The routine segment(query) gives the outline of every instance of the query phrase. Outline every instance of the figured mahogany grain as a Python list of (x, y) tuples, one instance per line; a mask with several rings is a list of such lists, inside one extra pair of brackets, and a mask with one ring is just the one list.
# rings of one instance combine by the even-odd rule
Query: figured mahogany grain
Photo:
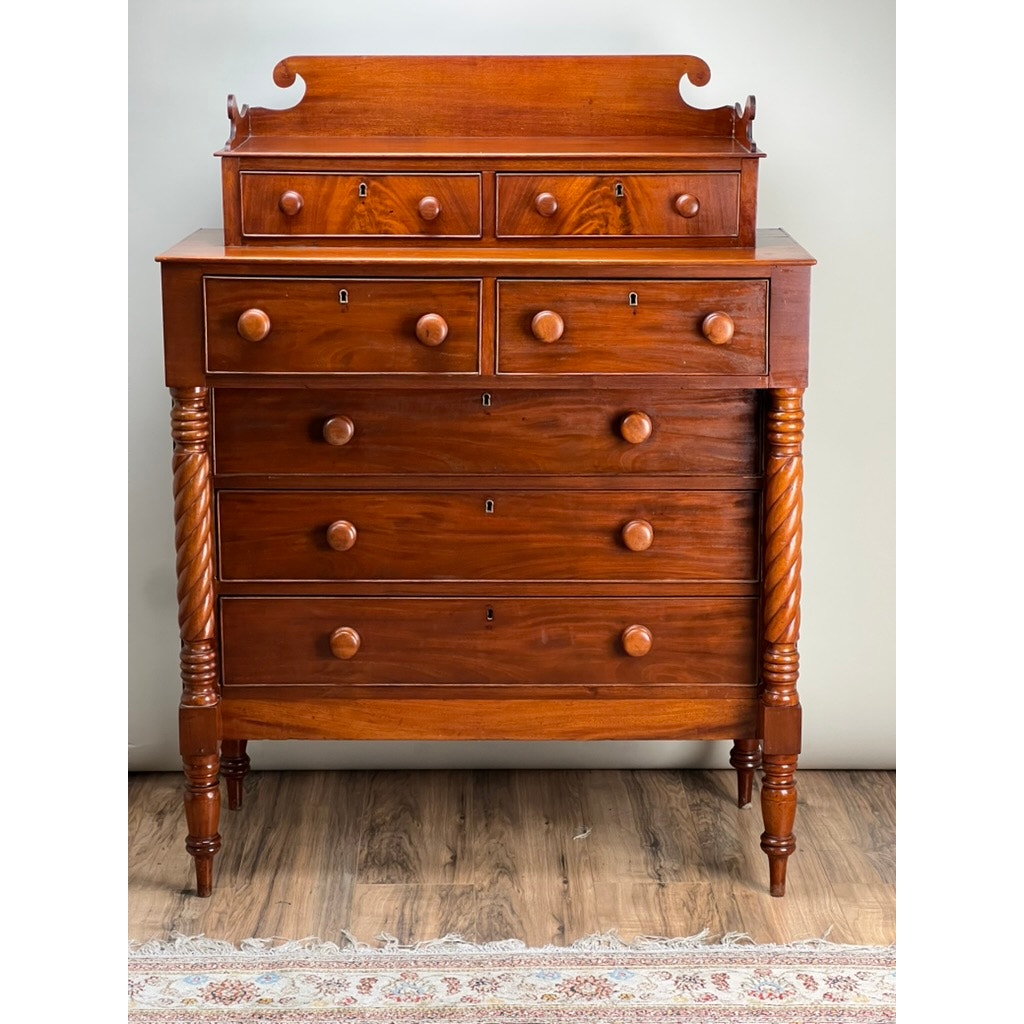
[[(470, 475), (559, 474), (593, 474), (752, 475), (760, 470), (755, 391), (679, 392), (621, 389), (608, 393), (556, 389), (521, 391), (489, 386), (453, 391), (396, 389), (385, 403), (374, 390), (334, 388), (311, 391), (222, 389), (214, 393), (214, 460), (217, 474), (269, 473), (290, 476), (403, 474), (410, 478), (455, 473)], [(638, 408), (650, 419), (651, 435), (641, 444), (629, 443), (621, 434), (623, 420)], [(334, 446), (323, 439), (326, 424), (343, 420), (331, 436), (345, 445)]]
[[(455, 492), (390, 491), (346, 493), (221, 491), (218, 498), (219, 558), (221, 580), (551, 580), (756, 580), (758, 571), (757, 517), (761, 501), (755, 491), (570, 492), (537, 490), (522, 492), (459, 491)], [(658, 545), (635, 551), (623, 542), (622, 529), (640, 517), (658, 529)]]
[[(585, 235), (599, 239), (620, 236), (711, 236), (719, 239), (736, 237), (739, 229), (739, 174), (673, 175), (669, 174), (525, 175), (497, 174), (497, 237), (502, 238)], [(694, 211), (688, 216), (680, 215), (676, 201), (685, 194), (692, 199), (685, 209)], [(554, 202), (556, 208), (546, 215), (537, 207), (537, 198), (550, 195), (545, 210)]]
[[(225, 695), (236, 685), (315, 684), (339, 687), (386, 683), (593, 684), (656, 682), (754, 684), (755, 677), (757, 602), (748, 598), (582, 598), (575, 600), (555, 598), (247, 598), (222, 598), (220, 620)], [(642, 624), (655, 637), (652, 649), (644, 658), (630, 657), (623, 648), (622, 631), (634, 624)], [(354, 629), (362, 640), (357, 654), (345, 662), (331, 654), (330, 638), (338, 628)]]
[(600, 696), (566, 699), (554, 687), (551, 697), (508, 698), (500, 695), (468, 699), (454, 697), (413, 699), (389, 697), (387, 693), (358, 699), (306, 697), (299, 691), (293, 698), (236, 696), (228, 691), (222, 702), (225, 737), (240, 735), (257, 739), (439, 740), (627, 740), (658, 739), (723, 740), (740, 733), (752, 734), (756, 728), (756, 697), (686, 698), (604, 699)]
[[(479, 174), (418, 175), (359, 173), (353, 174), (245, 172), (241, 174), (242, 233), (246, 238), (271, 239), (278, 237), (334, 238), (386, 236), (405, 237), (479, 237), (481, 233), (481, 187)], [(300, 209), (292, 215), (281, 209), (281, 196), (293, 192), (301, 197)], [(422, 206), (428, 197), (433, 202)]]
[[(498, 285), (498, 372), (502, 374), (624, 373), (655, 373), (665, 376), (717, 373), (755, 374), (765, 372), (767, 361), (767, 284), (763, 281), (667, 281), (631, 280), (614, 282), (577, 280), (501, 281)], [(701, 328), (706, 316), (717, 311), (727, 313), (736, 327), (728, 344), (710, 344)], [(565, 324), (556, 341), (539, 344), (530, 324), (540, 310), (555, 311)]]
[[(284, 373), (351, 373), (355, 372), (474, 373), (478, 371), (480, 284), (471, 280), (378, 280), (371, 278), (290, 279), (210, 277), (205, 282), (207, 366), (211, 372)], [(263, 311), (271, 326), (264, 340), (252, 343), (239, 336), (237, 321), (241, 312), (253, 308)], [(448, 328), (443, 344), (423, 345), (417, 337), (416, 324), (426, 313), (442, 316)]]

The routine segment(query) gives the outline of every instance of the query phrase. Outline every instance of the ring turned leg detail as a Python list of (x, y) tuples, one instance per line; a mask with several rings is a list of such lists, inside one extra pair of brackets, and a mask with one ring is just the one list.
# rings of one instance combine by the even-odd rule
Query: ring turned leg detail
[(763, 753), (763, 776), (761, 799), (764, 828), (760, 844), (769, 859), (771, 896), (784, 896), (787, 861), (797, 846), (793, 831), (797, 799), (795, 775), (801, 742), (801, 710), (797, 689), (799, 662), (797, 647), (800, 619), (802, 516), (802, 445), (803, 433), (802, 388), (769, 390), (765, 500), (764, 641), (759, 711)]
[(213, 859), (222, 841), (218, 831), (220, 800), (219, 780), (220, 716), (213, 587), (210, 443), (210, 423), (207, 388), (172, 388), (173, 487), (182, 692), (179, 709), (179, 741), (185, 779), (184, 807), (188, 831), (185, 847), (194, 859), (198, 895), (206, 897), (212, 894)]

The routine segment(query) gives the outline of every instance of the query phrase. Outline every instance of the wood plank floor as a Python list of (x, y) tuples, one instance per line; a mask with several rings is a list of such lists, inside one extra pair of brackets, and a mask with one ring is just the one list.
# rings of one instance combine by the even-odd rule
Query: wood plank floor
[(129, 774), (129, 939), (165, 939), (175, 932), (237, 941), (250, 937), (343, 941), (346, 934), (371, 944), (384, 933), (406, 944), (455, 933), (474, 943), (518, 937), (529, 945), (561, 944), (612, 930), (621, 938), (741, 932), (764, 944), (816, 937), (857, 945), (895, 943), (895, 772), (874, 771), (802, 771), (798, 776), (797, 852), (790, 858), (787, 897), (773, 900), (767, 893), (767, 861), (758, 845), (762, 827), (756, 788), (753, 808), (737, 809), (732, 771), (613, 770), (250, 772), (242, 810), (221, 812), (222, 849), (215, 862), (215, 891), (210, 899), (195, 898), (191, 859), (185, 852), (180, 774)]

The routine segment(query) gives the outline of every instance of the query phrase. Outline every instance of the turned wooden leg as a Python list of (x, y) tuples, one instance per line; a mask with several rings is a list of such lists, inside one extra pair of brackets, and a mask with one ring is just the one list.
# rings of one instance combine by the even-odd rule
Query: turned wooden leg
[(795, 775), (801, 740), (801, 710), (797, 689), (799, 666), (797, 643), (799, 634), (802, 521), (802, 441), (803, 435), (802, 388), (770, 390), (767, 423), (767, 449), (765, 495), (765, 534), (764, 641), (759, 711), (763, 754), (763, 776), (761, 799), (764, 828), (760, 846), (769, 858), (770, 895), (780, 897), (785, 894), (787, 862), (797, 846), (793, 831), (797, 800)]
[[(188, 832), (185, 843), (186, 850), (194, 858), (197, 896), (210, 897), (213, 886), (213, 860), (221, 845), (221, 837), (218, 830), (221, 799), (219, 784), (219, 761), (217, 753), (182, 754), (185, 782), (184, 807)], [(196, 729), (185, 724), (183, 731), (194, 733)]]
[(226, 739), (222, 741), (220, 764), (221, 773), (225, 779), (228, 799), (228, 808), (235, 811), (241, 807), (243, 799), (243, 785), (244, 779), (250, 768), (250, 759), (246, 752), (247, 741)]
[(753, 782), (755, 770), (761, 766), (761, 756), (760, 741), (756, 739), (736, 739), (730, 753), (730, 763), (737, 773), (738, 800), (738, 807), (743, 808), (749, 806), (752, 801)]
[(198, 896), (208, 897), (212, 891), (213, 859), (221, 844), (218, 826), (220, 809), (219, 758), (221, 735), (213, 587), (212, 498), (210, 455), (210, 423), (207, 388), (196, 387), (172, 389), (173, 486), (182, 691), (179, 709), (179, 740), (185, 779), (184, 809), (187, 825), (186, 850), (194, 858)]
[(787, 864), (789, 856), (796, 850), (796, 842), (793, 831), (797, 800), (795, 779), (796, 757), (790, 759), (765, 754), (761, 797), (762, 811), (765, 828), (759, 845), (769, 858), (770, 895), (782, 897), (785, 893)]

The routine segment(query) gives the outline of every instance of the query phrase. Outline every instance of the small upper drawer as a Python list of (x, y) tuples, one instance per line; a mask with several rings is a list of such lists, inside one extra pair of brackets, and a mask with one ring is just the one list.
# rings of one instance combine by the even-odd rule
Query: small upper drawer
[(473, 280), (342, 279), (209, 277), (204, 279), (205, 295), (207, 370), (212, 373), (478, 373), (480, 302), (480, 282)]
[(739, 233), (740, 186), (738, 173), (695, 173), (683, 174), (580, 175), (564, 174), (527, 175), (497, 174), (497, 235), (501, 237), (567, 236), (574, 235), (601, 236), (689, 237), (734, 239)]
[(481, 233), (481, 190), (479, 174), (451, 174), (441, 175), (385, 174), (287, 173), (243, 172), (241, 178), (242, 235), (249, 238), (264, 237), (325, 238), (391, 236), (479, 237)]
[(767, 320), (768, 282), (763, 280), (679, 280), (553, 281), (513, 280), (498, 283), (498, 372), (506, 374), (585, 373), (688, 375), (762, 375), (767, 369)]

